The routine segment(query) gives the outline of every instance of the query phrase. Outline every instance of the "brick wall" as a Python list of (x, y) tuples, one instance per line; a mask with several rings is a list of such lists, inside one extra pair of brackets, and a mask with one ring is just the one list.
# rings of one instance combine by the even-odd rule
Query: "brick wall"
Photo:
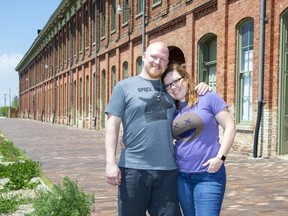
[[(238, 26), (248, 18), (254, 20), (254, 48), (253, 71), (252, 123), (248, 125), (236, 124), (238, 129), (233, 148), (245, 154), (252, 155), (258, 107), (259, 50), (260, 46), (260, 1), (238, 0), (162, 0), (160, 4), (154, 5), (152, 0), (146, 0), (145, 15), (146, 13), (145, 32), (146, 46), (155, 41), (165, 41), (170, 49), (176, 51), (184, 56), (186, 68), (192, 74), (194, 81), (198, 81), (198, 43), (209, 34), (217, 37), (217, 92), (228, 104), (231, 112), (235, 119), (238, 112), (236, 100), (237, 74), (237, 44)], [(124, 79), (123, 62), (128, 62), (129, 76), (136, 75), (136, 59), (142, 56), (142, 23), (141, 14), (137, 14), (137, 1), (133, 1), (129, 13), (129, 21), (128, 25), (122, 25), (121, 16), (116, 15), (116, 31), (110, 31), (110, 20), (111, 6), (110, 1), (106, 0), (106, 34), (103, 38), (101, 34), (101, 11), (100, 11), (97, 60), (97, 98), (95, 103), (94, 96), (94, 85), (90, 84), (90, 109), (97, 103), (97, 129), (105, 128), (105, 119), (104, 110), (110, 98), (112, 86), (111, 79), (111, 67), (116, 66), (117, 81)], [(288, 1), (268, 0), (266, 2), (265, 46), (263, 86), (263, 98), (265, 102), (260, 130), (258, 152), (262, 157), (276, 156), (278, 151), (279, 115), (279, 65), (281, 29), (280, 17), (288, 8)], [(86, 119), (86, 113), (90, 112), (88, 116), (92, 117), (91, 110), (86, 110), (86, 99), (84, 94), (81, 105), (79, 101), (79, 79), (82, 78), (83, 86), (83, 92), (85, 92), (85, 78), (88, 74), (91, 84), (95, 68), (94, 55), (95, 48), (91, 42), (91, 47), (85, 48), (82, 53), (77, 53), (72, 56), (71, 76), (67, 58), (62, 58), (65, 62), (59, 64), (64, 66), (57, 69), (57, 88), (66, 84), (66, 91), (65, 96), (61, 95), (58, 90), (59, 101), (64, 100), (64, 104), (56, 104), (57, 117), (56, 122), (62, 124), (69, 124), (69, 116), (76, 127), (90, 128), (94, 123), (94, 117)], [(53, 79), (50, 74), (51, 70), (45, 72), (45, 83), (37, 86), (37, 108), (35, 116), (33, 112), (33, 96), (34, 92), (33, 79), (34, 69), (33, 59), (22, 62), (32, 61), (23, 67), (20, 82), (20, 116), (24, 118), (36, 118), (51, 122), (53, 115)], [(79, 0), (75, 2), (67, 1), (65, 11), (73, 17), (75, 12), (73, 4), (81, 5)], [(71, 99), (70, 81), (77, 84), (76, 93)], [(87, 0), (88, 7), (92, 6), (93, 0)], [(44, 52), (49, 52), (50, 43), (47, 47), (43, 48)], [(80, 107), (82, 107), (83, 115), (79, 116)], [(46, 64), (51, 58), (48, 54), (48, 60), (44, 59)], [(44, 96), (45, 94), (45, 107), (42, 103)], [(41, 44), (34, 44), (39, 47), (45, 47)], [(102, 71), (105, 71), (105, 80), (102, 75)], [(42, 118), (42, 107), (44, 107), (44, 115)], [(75, 96), (76, 100), (76, 104), (72, 104)], [(59, 30), (59, 24), (56, 28), (55, 33)], [(72, 19), (67, 14), (66, 19)], [(54, 33), (46, 34), (52, 37)], [(27, 56), (33, 56), (30, 52)], [(41, 69), (40, 64), (36, 68)], [(39, 71), (35, 74), (41, 75)], [(32, 48), (31, 52), (35, 52)]]

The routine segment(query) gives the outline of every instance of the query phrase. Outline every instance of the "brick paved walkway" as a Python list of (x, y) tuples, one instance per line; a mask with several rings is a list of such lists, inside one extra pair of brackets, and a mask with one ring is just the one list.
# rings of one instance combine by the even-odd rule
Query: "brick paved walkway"
[[(31, 120), (15, 119), (2, 119), (0, 121), (0, 130), (18, 147), (26, 152), (27, 156), (33, 160), (41, 162), (44, 173), (55, 183), (60, 183), (65, 176), (69, 176), (72, 180), (77, 180), (80, 187), (86, 192), (95, 194), (95, 200), (93, 216), (116, 216), (117, 196), (117, 188), (107, 184), (105, 180), (105, 161), (104, 138), (105, 131), (97, 131), (73, 128), (62, 125), (56, 125)], [(235, 153), (230, 153), (226, 161), (227, 173), (227, 188), (221, 216), (284, 216), (288, 215), (288, 160), (278, 159), (256, 159)]]

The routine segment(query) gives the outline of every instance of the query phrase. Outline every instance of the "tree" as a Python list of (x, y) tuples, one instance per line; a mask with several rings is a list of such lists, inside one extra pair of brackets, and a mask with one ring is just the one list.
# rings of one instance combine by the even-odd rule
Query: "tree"
[(7, 106), (3, 107), (1, 107), (0, 110), (0, 116), (2, 116), (7, 117), (8, 115), (9, 107)]
[(18, 96), (14, 96), (12, 100), (12, 102), (11, 106), (14, 108), (18, 108), (19, 103), (19, 99)]

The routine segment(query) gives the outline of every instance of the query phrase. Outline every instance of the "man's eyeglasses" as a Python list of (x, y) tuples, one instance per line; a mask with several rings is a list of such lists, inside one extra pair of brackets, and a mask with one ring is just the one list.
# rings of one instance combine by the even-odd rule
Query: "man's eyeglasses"
[(178, 83), (179, 85), (180, 80), (184, 77), (180, 77), (180, 78), (173, 80), (171, 83), (167, 84), (164, 86), (166, 90), (172, 89), (171, 88), (173, 85), (175, 87)]
[(153, 59), (151, 60), (155, 61), (159, 60), (159, 62), (166, 63), (168, 62), (168, 59), (165, 59), (160, 57), (156, 55), (148, 55)]

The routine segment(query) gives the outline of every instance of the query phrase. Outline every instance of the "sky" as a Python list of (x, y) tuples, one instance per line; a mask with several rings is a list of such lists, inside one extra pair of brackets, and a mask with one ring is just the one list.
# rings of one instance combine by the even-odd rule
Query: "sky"
[(29, 49), (34, 41), (37, 37), (37, 29), (43, 29), (48, 20), (60, 4), (62, 0), (0, 0), (0, 107), (5, 106), (3, 105), (10, 106), (10, 100), (19, 95), (19, 76), (15, 69), (18, 64)]

